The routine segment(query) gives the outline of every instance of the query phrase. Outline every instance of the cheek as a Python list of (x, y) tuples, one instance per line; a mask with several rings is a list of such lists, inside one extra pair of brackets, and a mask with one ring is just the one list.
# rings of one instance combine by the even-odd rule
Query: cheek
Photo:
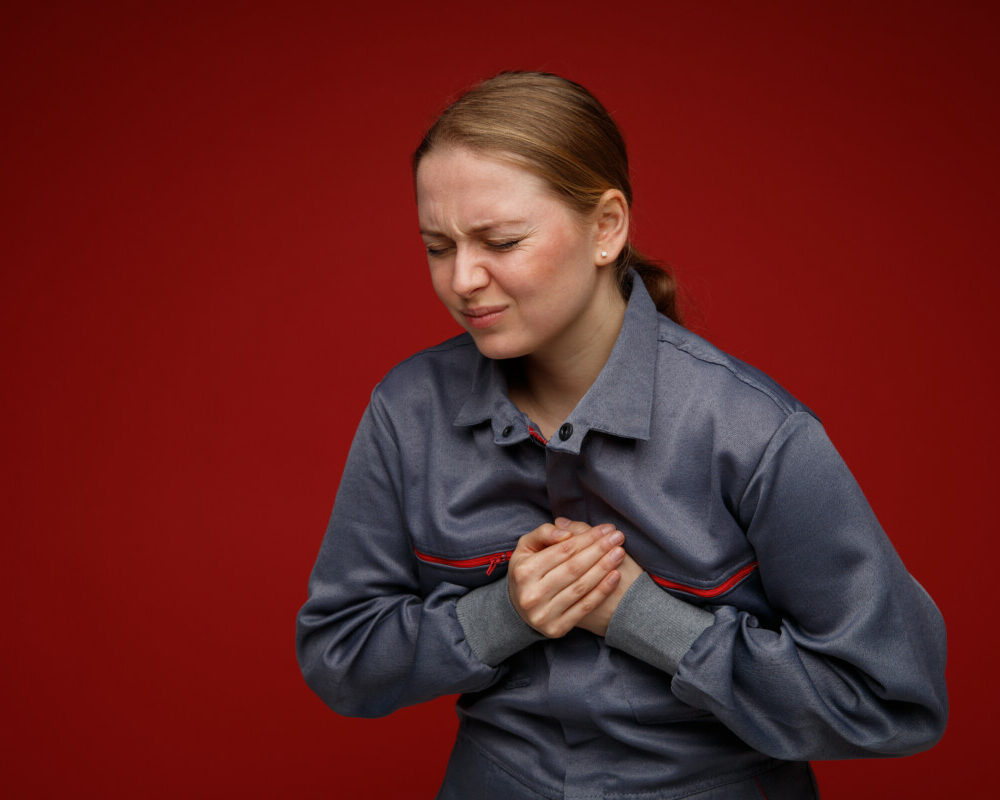
[(434, 264), (432, 261), (429, 266), (429, 274), (433, 289), (438, 298), (443, 302), (445, 302), (450, 293), (450, 273), (440, 264)]
[(579, 236), (565, 233), (551, 239), (544, 248), (535, 253), (536, 274), (540, 284), (550, 291), (557, 287), (572, 287), (578, 284), (582, 276), (591, 264), (589, 250), (582, 244)]
[(562, 224), (554, 227), (551, 237), (547, 243), (551, 255), (563, 262), (576, 262), (582, 258), (590, 256), (590, 239), (577, 225), (570, 221), (566, 221)]

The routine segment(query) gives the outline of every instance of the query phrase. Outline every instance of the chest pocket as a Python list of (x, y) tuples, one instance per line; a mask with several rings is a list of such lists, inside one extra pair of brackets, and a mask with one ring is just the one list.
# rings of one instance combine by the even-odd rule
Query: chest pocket
[(761, 579), (757, 563), (752, 562), (734, 572), (731, 577), (715, 586), (706, 589), (688, 586), (660, 577), (650, 571), (650, 577), (664, 590), (687, 603), (698, 606), (710, 611), (722, 606), (731, 606), (754, 616), (760, 626), (775, 630), (780, 630), (780, 617), (768, 603)]
[(467, 587), (471, 589), (496, 581), (506, 574), (507, 564), (517, 542), (510, 542), (495, 548), (486, 548), (487, 552), (465, 556), (455, 557), (424, 552), (415, 548), (414, 553), (417, 562), (420, 584), (423, 592), (428, 592), (441, 583), (445, 582)]

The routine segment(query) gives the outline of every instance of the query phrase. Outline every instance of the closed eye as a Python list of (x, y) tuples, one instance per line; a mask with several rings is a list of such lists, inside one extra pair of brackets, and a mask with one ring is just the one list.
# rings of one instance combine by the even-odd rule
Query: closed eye
[(523, 239), (514, 239), (500, 242), (488, 242), (487, 246), (495, 250), (509, 250), (515, 248)]
[[(485, 241), (484, 244), (487, 248), (496, 251), (508, 251), (514, 249), (522, 242), (524, 237), (498, 241)], [(425, 246), (428, 257), (439, 257), (445, 255), (454, 249), (454, 245), (448, 244), (430, 244)]]

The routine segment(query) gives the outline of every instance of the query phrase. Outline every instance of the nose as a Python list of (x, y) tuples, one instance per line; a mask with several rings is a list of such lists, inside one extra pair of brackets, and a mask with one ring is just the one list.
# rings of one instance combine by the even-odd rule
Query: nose
[(452, 276), (452, 290), (458, 295), (465, 298), (471, 297), (476, 292), (487, 286), (490, 280), (490, 274), (485, 264), (483, 255), (474, 246), (468, 246), (458, 245), (456, 251)]

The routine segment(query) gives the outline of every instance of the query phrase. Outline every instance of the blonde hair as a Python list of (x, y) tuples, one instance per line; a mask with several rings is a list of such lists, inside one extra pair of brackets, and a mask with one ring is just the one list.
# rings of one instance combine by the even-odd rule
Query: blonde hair
[[(504, 154), (545, 181), (572, 208), (582, 215), (592, 211), (606, 190), (615, 189), (621, 191), (631, 209), (632, 195), (626, 147), (621, 133), (608, 112), (583, 86), (553, 74), (534, 72), (504, 72), (471, 88), (445, 109), (424, 136), (412, 159), (414, 176), (422, 158), (440, 144), (456, 145), (476, 151)], [(631, 291), (630, 269), (636, 269), (660, 312), (680, 323), (676, 283), (669, 268), (642, 255), (627, 241), (615, 264), (616, 280), (624, 298)]]

